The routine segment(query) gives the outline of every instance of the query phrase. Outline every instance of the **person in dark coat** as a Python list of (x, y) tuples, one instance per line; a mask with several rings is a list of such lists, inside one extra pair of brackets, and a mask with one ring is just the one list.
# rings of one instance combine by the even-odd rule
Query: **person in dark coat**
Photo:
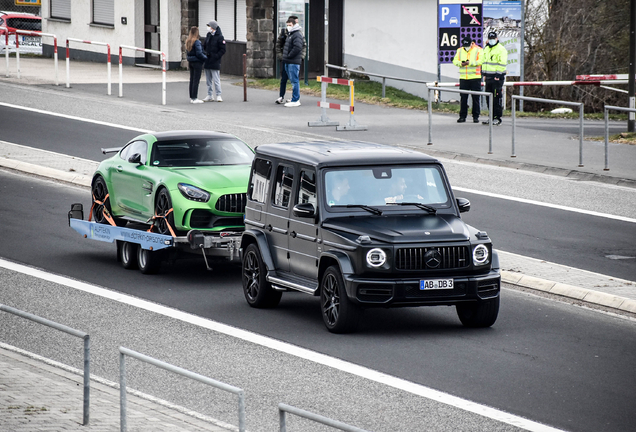
[[(288, 80), (288, 76), (285, 67), (285, 63), (282, 61), (284, 48), (288, 33), (287, 25), (281, 31), (277, 40), (275, 47), (277, 61), (280, 61), (281, 65), (280, 72), (281, 80), (280, 78), (279, 98), (274, 102), (277, 104), (284, 104), (291, 101), (291, 99), (285, 100), (286, 87)], [(303, 35), (303, 43), (302, 60), (304, 60), (306, 56), (306, 41)], [(289, 19), (294, 19), (294, 23), (298, 25), (299, 19), (297, 16), (290, 16)]]
[(215, 93), (217, 102), (222, 102), (221, 92), (222, 93), (220, 77), (221, 57), (226, 53), (226, 43), (221, 30), (216, 21), (212, 20), (207, 25), (208, 32), (203, 46), (208, 58), (204, 64), (204, 68), (208, 92), (207, 96), (202, 101), (209, 102), (215, 101)]
[(285, 65), (286, 72), (292, 84), (292, 97), (291, 101), (285, 104), (285, 107), (295, 107), (300, 106), (299, 77), (299, 73), (303, 50), (303, 36), (300, 25), (296, 23), (294, 18), (289, 17), (286, 23), (288, 32), (284, 47), (282, 60)]
[(199, 39), (199, 32), (198, 27), (194, 26), (190, 30), (188, 38), (185, 45), (186, 46), (187, 58), (189, 65), (190, 74), (189, 91), (191, 103), (203, 103), (203, 101), (198, 98), (198, 89), (204, 63), (207, 59), (207, 57), (203, 51), (201, 43)]

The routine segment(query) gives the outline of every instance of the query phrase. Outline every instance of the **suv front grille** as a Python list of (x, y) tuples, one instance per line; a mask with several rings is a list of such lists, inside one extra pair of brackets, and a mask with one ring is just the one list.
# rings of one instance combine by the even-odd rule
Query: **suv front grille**
[(469, 250), (468, 246), (440, 246), (438, 247), (408, 248), (398, 249), (396, 253), (396, 268), (399, 270), (435, 270), (458, 269), (469, 267)]
[(215, 206), (216, 210), (224, 212), (237, 213), (245, 213), (245, 208), (247, 200), (246, 193), (242, 193), (238, 194), (230, 194), (222, 195), (217, 201)]

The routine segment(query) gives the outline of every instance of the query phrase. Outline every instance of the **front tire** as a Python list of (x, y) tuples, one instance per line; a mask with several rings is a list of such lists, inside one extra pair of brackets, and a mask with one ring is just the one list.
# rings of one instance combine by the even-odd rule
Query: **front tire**
[(144, 249), (140, 245), (137, 249), (137, 263), (140, 271), (144, 274), (155, 274), (159, 271), (163, 258), (163, 251), (152, 251)]
[(274, 290), (266, 279), (266, 268), (264, 264), (258, 247), (254, 244), (249, 244), (246, 249), (243, 257), (242, 268), (242, 281), (245, 297), (249, 305), (256, 308), (270, 308), (278, 305), (282, 296), (282, 292)]
[(497, 298), (468, 303), (461, 303), (456, 305), (457, 314), (460, 320), (465, 327), (476, 328), (483, 328), (492, 326), (496, 321), (498, 316), (500, 301), (500, 297), (495, 297)]
[(320, 295), (322, 316), (325, 325), (330, 332), (335, 333), (347, 333), (353, 331), (357, 326), (360, 316), (360, 311), (359, 307), (350, 301), (347, 295), (343, 278), (337, 266), (331, 266), (325, 272), (322, 278)]
[(158, 216), (155, 221), (155, 227), (160, 234), (171, 235), (176, 234), (174, 220), (174, 211), (170, 211), (172, 208), (171, 199), (169, 193), (166, 189), (161, 189), (158, 194), (155, 203), (155, 215)]

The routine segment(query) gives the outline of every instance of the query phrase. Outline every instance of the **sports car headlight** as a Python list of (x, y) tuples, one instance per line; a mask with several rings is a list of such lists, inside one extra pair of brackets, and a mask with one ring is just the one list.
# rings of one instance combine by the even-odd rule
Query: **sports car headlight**
[(375, 248), (368, 251), (366, 258), (368, 264), (373, 267), (379, 267), (383, 265), (386, 261), (386, 254), (381, 248)]
[(473, 264), (476, 266), (480, 266), (489, 263), (489, 252), (487, 247), (482, 244), (478, 244), (473, 250)]
[(179, 183), (178, 188), (184, 197), (191, 200), (199, 202), (207, 202), (210, 198), (210, 193), (204, 190), (189, 184)]

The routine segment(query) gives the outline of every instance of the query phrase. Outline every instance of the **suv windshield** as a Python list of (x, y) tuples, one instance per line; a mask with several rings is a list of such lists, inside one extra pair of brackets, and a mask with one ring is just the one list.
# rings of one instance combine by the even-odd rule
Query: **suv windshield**
[(411, 166), (385, 166), (367, 167), (359, 169), (346, 169), (330, 170), (325, 173), (325, 186), (327, 205), (333, 207), (357, 205), (374, 206), (387, 206), (399, 203), (417, 203), (440, 207), (447, 207), (450, 198), (438, 167), (434, 165)]
[(252, 163), (254, 155), (250, 147), (238, 139), (225, 138), (215, 139), (205, 138), (207, 139), (186, 139), (171, 141), (159, 141), (154, 144), (151, 157), (151, 166), (166, 167), (187, 167), (229, 165), (247, 165)]

